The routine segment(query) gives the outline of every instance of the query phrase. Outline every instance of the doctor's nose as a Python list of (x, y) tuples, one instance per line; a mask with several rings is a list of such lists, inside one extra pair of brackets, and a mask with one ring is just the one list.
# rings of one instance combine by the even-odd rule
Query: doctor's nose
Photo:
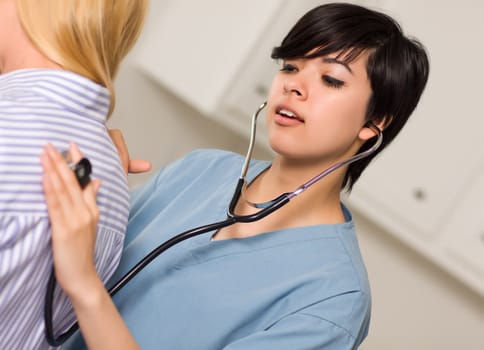
[(283, 91), (285, 95), (289, 95), (291, 94), (298, 98), (305, 98), (307, 94), (305, 89), (301, 83), (295, 77), (291, 77), (291, 78), (286, 79), (283, 84)]

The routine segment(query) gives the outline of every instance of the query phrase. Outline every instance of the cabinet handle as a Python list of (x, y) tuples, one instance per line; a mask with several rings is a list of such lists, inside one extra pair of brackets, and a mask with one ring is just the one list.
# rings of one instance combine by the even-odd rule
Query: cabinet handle
[(426, 200), (427, 196), (425, 191), (424, 190), (420, 188), (416, 188), (413, 192), (413, 195), (415, 199), (419, 201), (423, 201)]

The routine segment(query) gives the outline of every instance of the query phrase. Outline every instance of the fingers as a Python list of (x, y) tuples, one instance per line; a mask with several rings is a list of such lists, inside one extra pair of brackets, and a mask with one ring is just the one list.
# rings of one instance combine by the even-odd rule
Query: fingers
[(152, 166), (150, 162), (145, 160), (130, 159), (129, 153), (124, 137), (122, 133), (119, 129), (109, 129), (108, 131), (111, 138), (119, 154), (123, 168), (126, 174), (131, 173), (142, 173), (150, 171)]
[(108, 132), (119, 154), (121, 161), (121, 163), (126, 174), (128, 174), (129, 168), (129, 154), (127, 146), (124, 138), (122, 132), (118, 129), (109, 129)]
[[(80, 187), (71, 168), (67, 164), (61, 155), (52, 145), (47, 144), (41, 157), (42, 165), (44, 169), (43, 183), (46, 202), (51, 219), (52, 225), (66, 225), (69, 217), (73, 219), (79, 218), (81, 214), (87, 211), (89, 216), (97, 220), (98, 216), (98, 208), (96, 202), (96, 197), (100, 184), (99, 180), (94, 181), (86, 187), (84, 192)], [(82, 156), (78, 148), (72, 145), (72, 149), (75, 157)]]
[(75, 143), (71, 143), (69, 146), (69, 151), (72, 161), (72, 162), (76, 163), (80, 161), (83, 158), (82, 153), (79, 148)]
[[(97, 275), (94, 263), (94, 253), (99, 215), (96, 199), (100, 184), (100, 180), (93, 180), (82, 190), (73, 172), (59, 152), (51, 145), (46, 145), (41, 158), (44, 173), (43, 180), (44, 192), (51, 225), (52, 248), (56, 277), (59, 284), (70, 296), (78, 292), (83, 293), (82, 289), (86, 286), (86, 281)], [(82, 156), (79, 150), (71, 147), (75, 157)]]
[(82, 193), (85, 206), (86, 205), (87, 209), (90, 213), (90, 215), (93, 219), (93, 224), (96, 225), (99, 218), (99, 209), (96, 202), (97, 194), (101, 185), (101, 181), (96, 179), (92, 181), (85, 187)]
[(63, 207), (57, 195), (57, 188), (59, 188), (59, 181), (57, 173), (55, 168), (52, 162), (45, 152), (41, 156), (41, 162), (44, 170), (44, 174), (42, 179), (46, 203), (52, 225), (61, 227), (65, 226), (65, 216), (63, 211)]
[(61, 155), (51, 144), (47, 144), (44, 149), (45, 153), (44, 152), (45, 157), (44, 160), (48, 166), (48, 170), (44, 173), (49, 176), (52, 184), (57, 191), (64, 196), (66, 200), (71, 199), (71, 200), (81, 195), (81, 190), (74, 174), (72, 170)]
[(150, 171), (152, 166), (150, 162), (145, 160), (142, 160), (134, 159), (129, 161), (128, 170), (129, 173), (142, 173)]

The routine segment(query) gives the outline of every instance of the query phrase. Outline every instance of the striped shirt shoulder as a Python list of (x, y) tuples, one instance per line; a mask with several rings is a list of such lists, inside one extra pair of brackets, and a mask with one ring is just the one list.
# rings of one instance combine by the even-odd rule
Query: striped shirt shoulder
[[(109, 137), (105, 124), (110, 98), (107, 89), (85, 78), (70, 72), (59, 70), (34, 69), (16, 71), (0, 76), (0, 349), (37, 349), (46, 348), (42, 315), (45, 287), (52, 265), (50, 246), (50, 227), (41, 184), (42, 169), (40, 163), (40, 154), (45, 144), (50, 142), (60, 151), (66, 150), (71, 142), (75, 142), (93, 165), (93, 177), (101, 179), (102, 185), (98, 195), (100, 218), (95, 256), (97, 269), (104, 282), (111, 276), (119, 262), (129, 210), (129, 197), (127, 181), (116, 150)], [(75, 319), (70, 304), (64, 293), (57, 296), (54, 313), (56, 329), (64, 329)]]

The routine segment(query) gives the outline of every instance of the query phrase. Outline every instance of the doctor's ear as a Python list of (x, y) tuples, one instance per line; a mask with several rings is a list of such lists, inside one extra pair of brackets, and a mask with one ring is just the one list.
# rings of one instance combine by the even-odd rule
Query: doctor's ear
[[(364, 126), (361, 130), (359, 134), (359, 138), (366, 141), (367, 140), (377, 135), (373, 128), (377, 128), (381, 130), (379, 131), (384, 131), (387, 126), (391, 124), (393, 117), (391, 116), (385, 116), (385, 117), (377, 119), (372, 119), (366, 122)], [(371, 124), (373, 127), (372, 129), (370, 126)]]

